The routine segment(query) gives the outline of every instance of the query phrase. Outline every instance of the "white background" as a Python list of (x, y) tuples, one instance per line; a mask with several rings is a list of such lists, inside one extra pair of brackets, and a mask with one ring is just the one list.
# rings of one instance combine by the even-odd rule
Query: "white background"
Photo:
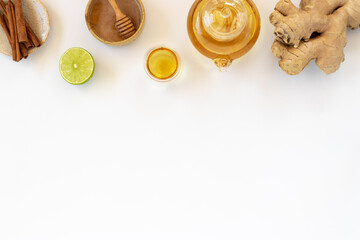
[[(139, 39), (125, 47), (109, 47), (99, 42), (88, 32), (84, 17), (87, 0), (43, 0), (49, 12), (52, 26), (49, 38), (45, 45), (28, 59), (16, 64), (7, 56), (0, 57), (0, 240), (106, 240), (111, 239), (138, 240), (143, 239), (170, 240), (240, 240), (360, 240), (360, 84), (360, 30), (349, 31), (345, 62), (337, 73), (326, 77), (313, 63), (299, 76), (291, 77), (282, 72), (270, 50), (274, 38), (268, 17), (276, 3), (276, 0), (256, 0), (263, 23), (259, 40), (251, 52), (233, 64), (228, 73), (220, 73), (212, 63), (195, 50), (187, 36), (186, 19), (193, 0), (144, 0), (147, 16), (145, 28)], [(148, 78), (143, 69), (144, 55), (151, 47), (165, 45), (176, 50), (182, 58), (184, 69), (180, 78), (168, 84), (156, 83)], [(83, 86), (73, 86), (64, 81), (58, 73), (58, 61), (64, 51), (73, 46), (83, 47), (93, 54), (96, 62), (95, 76)]]

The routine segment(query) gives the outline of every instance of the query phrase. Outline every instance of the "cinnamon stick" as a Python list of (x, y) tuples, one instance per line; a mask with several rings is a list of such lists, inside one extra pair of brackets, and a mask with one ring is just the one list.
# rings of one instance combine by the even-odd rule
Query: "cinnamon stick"
[(13, 59), (14, 60), (16, 59), (16, 55), (15, 38), (15, 33), (14, 24), (12, 18), (11, 9), (10, 5), (6, 5), (5, 10), (6, 15), (8, 20), (8, 25), (10, 36), (10, 44), (12, 49), (12, 53)]
[(0, 23), (3, 28), (4, 31), (8, 39), (9, 43), (11, 42), (11, 38), (9, 30), (7, 25), (4, 19), (4, 16), (0, 15)]
[(22, 1), (20, 0), (13, 0), (14, 5), (15, 9), (15, 16), (17, 29), (18, 39), (20, 43), (23, 43), (28, 41), (27, 33), (26, 28), (25, 21), (23, 13), (22, 5)]
[(14, 61), (18, 62), (23, 58), (20, 50), (20, 44), (18, 34), (16, 22), (15, 12), (15, 8), (13, 2), (12, 4), (10, 0), (8, 3), (10, 2), (11, 4), (11, 8), (13, 20), (15, 28), (15, 39), (16, 55), (16, 60)]
[(22, 59), (18, 38), (16, 26), (15, 17), (15, 10), (12, 2), (10, 0), (6, 5), (6, 9), (9, 25), (9, 27), (11, 35), (11, 44), (13, 52), (13, 60), (18, 62), (19, 61)]
[(28, 56), (28, 49), (25, 45), (25, 43), (20, 43), (20, 49), (21, 55), (25, 60)]
[(34, 46), (30, 40), (29, 38), (28, 41), (23, 43), (26, 48), (32, 48)]
[(39, 47), (40, 46), (40, 42), (36, 35), (33, 31), (29, 24), (26, 22), (25, 22), (27, 29), (27, 33), (29, 38), (35, 47)]
[(0, 10), (4, 13), (2, 14), (6, 14), (6, 9), (5, 11), (6, 5), (3, 1), (4, 0), (0, 0)]
[(4, 2), (2, 1), (4, 0), (0, 0), (0, 10), (3, 14), (3, 15), (6, 25), (8, 25), (8, 21), (6, 15), (6, 6)]

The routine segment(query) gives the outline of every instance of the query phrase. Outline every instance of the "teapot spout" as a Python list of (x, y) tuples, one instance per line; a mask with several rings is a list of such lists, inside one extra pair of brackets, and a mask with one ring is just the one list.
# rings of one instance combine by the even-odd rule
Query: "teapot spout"
[(219, 69), (222, 72), (227, 72), (227, 70), (231, 64), (232, 62), (233, 61), (228, 58), (224, 58), (225, 57), (221, 58), (217, 58), (213, 60), (215, 64)]

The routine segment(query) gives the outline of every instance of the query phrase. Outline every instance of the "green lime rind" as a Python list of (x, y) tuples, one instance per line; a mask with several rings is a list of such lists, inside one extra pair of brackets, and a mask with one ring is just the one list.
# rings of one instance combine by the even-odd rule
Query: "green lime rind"
[(89, 52), (82, 48), (75, 47), (69, 49), (64, 53), (60, 59), (59, 67), (60, 73), (64, 80), (71, 84), (76, 85), (80, 85), (86, 83), (90, 79), (91, 79), (94, 73), (95, 67), (95, 62), (92, 56)]

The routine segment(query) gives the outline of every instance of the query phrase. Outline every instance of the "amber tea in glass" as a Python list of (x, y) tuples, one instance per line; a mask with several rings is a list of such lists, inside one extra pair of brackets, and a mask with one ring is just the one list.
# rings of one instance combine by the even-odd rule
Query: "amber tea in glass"
[(260, 30), (260, 18), (258, 10), (252, 0), (196, 0), (189, 12), (187, 24), (188, 32), (189, 37), (196, 49), (205, 56), (213, 60), (216, 65), (221, 71), (225, 70), (229, 67), (233, 60), (242, 56), (248, 52), (254, 45), (258, 38)]
[(162, 82), (167, 82), (173, 80), (178, 74), (180, 70), (180, 59), (176, 53), (172, 50), (168, 48), (164, 47), (159, 47), (152, 50), (147, 54), (146, 61), (146, 66), (145, 66), (147, 74), (154, 80)]

